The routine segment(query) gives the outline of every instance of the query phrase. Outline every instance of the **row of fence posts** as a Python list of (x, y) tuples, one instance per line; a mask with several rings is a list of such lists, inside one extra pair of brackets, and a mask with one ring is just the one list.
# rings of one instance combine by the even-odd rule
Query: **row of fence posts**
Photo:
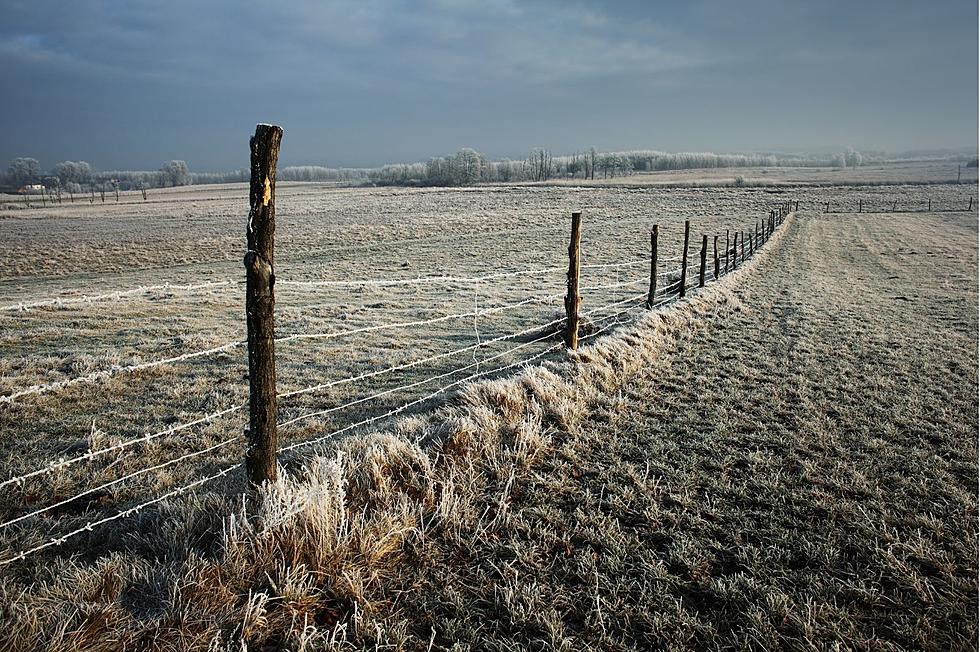
[[(925, 209), (919, 208), (904, 209), (899, 210), (898, 201), (894, 199), (890, 210), (866, 210), (862, 199), (858, 199), (857, 213), (873, 213), (896, 212), (932, 212), (932, 200), (928, 197)], [(970, 195), (967, 208), (946, 208), (941, 212), (972, 212), (974, 207), (974, 199)], [(832, 202), (827, 200), (824, 204), (824, 213), (830, 213), (834, 212), (841, 213), (846, 213), (852, 211), (842, 210), (836, 211), (832, 210)]]
[[(785, 201), (769, 212), (769, 216), (754, 223), (752, 231), (742, 233), (736, 232), (733, 237), (730, 229), (726, 230), (726, 236), (723, 269), (719, 252), (719, 234), (713, 235), (713, 275), (715, 280), (735, 269), (757, 250), (775, 231), (792, 211), (799, 209), (799, 202)], [(581, 320), (580, 272), (582, 224), (582, 214), (574, 211), (571, 222), (571, 234), (568, 251), (569, 261), (567, 276), (567, 289), (564, 301), (566, 313), (564, 340), (569, 349), (575, 350), (578, 345)], [(646, 305), (648, 309), (654, 308), (658, 285), (658, 249), (660, 233), (659, 224), (654, 224), (650, 233), (650, 278)], [(678, 297), (685, 297), (689, 286), (687, 278), (690, 243), (690, 220), (685, 220), (680, 280), (676, 282)], [(701, 234), (700, 262), (697, 285), (701, 289), (706, 285), (709, 235)], [(738, 249), (741, 234), (741, 259)], [(748, 255), (745, 249), (748, 240)]]
[[(274, 331), (275, 284), (274, 259), (276, 171), (283, 130), (278, 125), (258, 124), (250, 142), (250, 208), (246, 228), (247, 253), (244, 258), (246, 277), (246, 313), (249, 377), (249, 422), (246, 434), (245, 468), (248, 480), (253, 487), (277, 479), (277, 403)], [(749, 243), (749, 257), (775, 230), (792, 210), (790, 201), (769, 212), (768, 219), (758, 221), (751, 232), (737, 233), (730, 239), (731, 230), (727, 230), (723, 272), (718, 249), (719, 235), (714, 236), (713, 266), (715, 279), (734, 270), (747, 259), (745, 242)], [(582, 214), (576, 211), (572, 216), (565, 304), (566, 318), (564, 341), (571, 350), (578, 348), (581, 319), (580, 272), (581, 264)], [(659, 225), (654, 224), (651, 234), (650, 282), (646, 306), (654, 307), (658, 286), (658, 249)], [(690, 238), (690, 220), (685, 222), (681, 276), (677, 290), (679, 297), (685, 297), (688, 288), (687, 275)], [(697, 287), (705, 287), (708, 250), (708, 234), (701, 237), (700, 264)], [(741, 241), (741, 259), (738, 254)]]

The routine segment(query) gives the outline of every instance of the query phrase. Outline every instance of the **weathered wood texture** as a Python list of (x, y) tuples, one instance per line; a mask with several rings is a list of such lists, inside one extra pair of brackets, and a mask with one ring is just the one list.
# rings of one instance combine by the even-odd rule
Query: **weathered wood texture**
[(283, 130), (278, 126), (259, 124), (250, 142), (251, 157), (250, 208), (246, 229), (247, 251), (244, 261), (246, 272), (246, 311), (249, 377), (249, 422), (245, 458), (246, 473), (251, 484), (256, 485), (277, 479), (277, 409), (274, 340), (274, 254), (276, 169)]
[(688, 262), (689, 241), (690, 233), (690, 220), (685, 221), (684, 241), (682, 259), (682, 264), (681, 277), (679, 291), (679, 296), (683, 298), (686, 293), (686, 285)]
[(579, 336), (579, 329), (581, 298), (579, 292), (580, 266), (581, 222), (581, 212), (572, 213), (571, 234), (568, 251), (569, 257), (569, 266), (567, 274), (567, 291), (565, 299), (566, 321), (565, 343), (573, 350), (577, 349)]
[(653, 308), (657, 287), (658, 248), (659, 224), (654, 224), (651, 233), (651, 255), (650, 276), (647, 303), (647, 309)]

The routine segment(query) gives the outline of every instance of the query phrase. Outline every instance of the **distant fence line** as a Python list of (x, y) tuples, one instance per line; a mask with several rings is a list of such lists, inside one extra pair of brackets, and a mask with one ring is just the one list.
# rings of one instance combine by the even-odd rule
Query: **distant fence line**
[(835, 207), (831, 201), (824, 202), (823, 213), (915, 213), (938, 212), (950, 213), (961, 212), (974, 212), (974, 198), (970, 196), (966, 207), (953, 207), (949, 206), (933, 209), (932, 198), (927, 199), (925, 205), (919, 204), (912, 206), (906, 204), (900, 207), (899, 200), (894, 200), (888, 205), (879, 205), (873, 208), (865, 206), (863, 198), (859, 200), (855, 211), (844, 207)]
[[(678, 257), (660, 258), (661, 227), (655, 223), (650, 232), (650, 257), (581, 265), (581, 242), (588, 231), (581, 212), (572, 213), (567, 269), (556, 267), (491, 273), (472, 277), (438, 276), (409, 279), (374, 279), (331, 281), (293, 281), (298, 287), (421, 284), (464, 284), (519, 277), (538, 278), (565, 270), (565, 293), (529, 297), (509, 304), (432, 318), (322, 333), (300, 333), (276, 337), (274, 333), (274, 286), (289, 283), (274, 280), (275, 172), (282, 129), (269, 125), (259, 125), (251, 142), (252, 160), (246, 258), (246, 313), (248, 339), (174, 357), (127, 366), (43, 386), (35, 386), (0, 399), (8, 403), (31, 394), (41, 394), (123, 373), (191, 359), (248, 345), (249, 400), (163, 429), (57, 461), (0, 482), (0, 489), (11, 489), (55, 472), (238, 413), (249, 410), (244, 459), (113, 514), (93, 518), (62, 533), (0, 559), (1, 566), (63, 543), (100, 525), (133, 515), (166, 499), (201, 487), (244, 465), (250, 488), (276, 479), (280, 455), (321, 442), (395, 416), (466, 383), (524, 365), (566, 347), (572, 349), (622, 323), (625, 316), (638, 309), (654, 309), (677, 300), (740, 268), (778, 229), (799, 203), (783, 202), (745, 230), (725, 230), (723, 248), (720, 233), (692, 235), (690, 220), (685, 221), (682, 255)], [(564, 296), (564, 316), (455, 349), (285, 392), (276, 388), (275, 345), (301, 339), (327, 339), (393, 328), (404, 328), (496, 313)], [(449, 370), (336, 405), (281, 419), (278, 413), (278, 400), (360, 382), (476, 351), (503, 342), (516, 343), (505, 350)], [(323, 435), (278, 447), (278, 429), (442, 380), (466, 374), (385, 412), (354, 421)], [(134, 478), (210, 454), (242, 440), (238, 434), (204, 448), (140, 469), (40, 507), (22, 509), (0, 524), (0, 530), (59, 509), (81, 498), (102, 492)], [(632, 268), (641, 266), (649, 273), (623, 282), (582, 285), (582, 270)], [(625, 288), (647, 286), (620, 300), (583, 308), (582, 292)], [(555, 343), (514, 361), (484, 369), (480, 367), (553, 339)], [(78, 302), (173, 287), (151, 286), (90, 297), (77, 298)], [(240, 282), (220, 281), (183, 287), (196, 289)], [(59, 304), (45, 300), (21, 304), (17, 308)]]

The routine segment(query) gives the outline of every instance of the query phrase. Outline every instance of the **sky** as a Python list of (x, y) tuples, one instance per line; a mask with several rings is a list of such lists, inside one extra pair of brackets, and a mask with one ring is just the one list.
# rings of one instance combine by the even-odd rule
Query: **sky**
[(723, 152), (865, 150), (976, 149), (978, 136), (978, 4), (976, 0), (903, 1), (763, 0), (677, 2), (577, 0), (310, 0), (274, 1), (131, 0), (0, 0), (0, 122), (0, 166), (18, 155), (38, 158), (46, 170), (61, 160), (87, 160), (98, 169), (157, 169), (165, 160), (182, 159), (197, 171), (234, 169), (248, 166), (248, 140), (257, 122), (272, 122), (285, 128), (280, 165), (366, 166), (422, 160), (470, 146), (493, 158), (521, 158), (535, 145), (565, 154), (593, 146), (600, 150), (646, 149)]

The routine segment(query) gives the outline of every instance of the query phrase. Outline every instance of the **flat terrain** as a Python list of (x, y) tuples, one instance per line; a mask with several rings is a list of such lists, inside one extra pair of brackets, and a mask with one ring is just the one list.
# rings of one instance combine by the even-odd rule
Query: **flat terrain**
[[(235, 408), (247, 402), (245, 340), (242, 275), (246, 189), (245, 185), (176, 189), (104, 205), (83, 202), (3, 213), (0, 221), (0, 396), (0, 464), (4, 477), (24, 475), (59, 459), (99, 454), (24, 483), (0, 486), (0, 519), (18, 518), (86, 491), (87, 495), (0, 531), (0, 540), (12, 551), (23, 550), (240, 462), (247, 411)], [(660, 270), (679, 270), (684, 219), (692, 219), (693, 251), (700, 250), (701, 233), (717, 234), (751, 228), (790, 193), (756, 189), (672, 190), (609, 188), (346, 189), (286, 183), (277, 194), (277, 334), (285, 339), (277, 350), (279, 390), (284, 393), (329, 385), (282, 399), (281, 412), (281, 437), (285, 446), (318, 439), (426, 396), (442, 386), (549, 349), (553, 341), (525, 342), (539, 336), (538, 330), (561, 318), (570, 211), (583, 210), (583, 309), (599, 324), (639, 305), (649, 280), (649, 226), (661, 224)], [(519, 274), (531, 270), (546, 271), (477, 282), (385, 285), (425, 277)], [(480, 344), (479, 348), (353, 382), (345, 380)], [(967, 196), (961, 187), (936, 192), (952, 202)], [(52, 297), (65, 299), (63, 304), (33, 305)], [(139, 445), (111, 449), (130, 440), (147, 437)], [(189, 427), (184, 425), (230, 410), (227, 414)], [(85, 537), (75, 537), (82, 550), (93, 546)]]
[[(333, 386), (284, 400), (283, 420), (321, 412), (282, 430), (284, 445), (329, 438), (285, 459), (305, 482), (289, 488), (280, 518), (290, 536), (220, 534), (242, 479), (237, 471), (195, 492), (73, 537), (7, 569), (8, 641), (28, 641), (54, 629), (87, 641), (156, 639), (179, 649), (244, 639), (253, 647), (327, 640), (441, 649), (458, 640), (478, 649), (598, 648), (822, 647), (967, 649), (976, 645), (977, 501), (977, 214), (941, 212), (976, 200), (976, 185), (789, 188), (500, 187), (450, 190), (341, 189), (299, 184), (279, 189), (278, 334), (305, 336), (279, 346), (281, 392), (329, 383), (529, 329), (530, 334), (360, 382)], [(102, 455), (99, 450), (186, 423), (245, 401), (245, 355), (240, 347), (155, 365), (243, 339), (241, 274), (245, 188), (224, 186), (155, 193), (147, 200), (0, 211), (0, 415), (3, 477), (29, 472), (57, 459), (95, 453), (99, 457), (0, 489), (0, 519), (16, 518), (106, 483), (119, 482), (6, 528), (1, 534), (5, 558), (240, 461), (244, 413), (238, 412)], [(554, 341), (527, 342), (560, 313), (569, 211), (585, 211), (584, 264), (584, 279), (585, 300), (600, 326), (635, 317), (646, 285), (649, 225), (660, 223), (663, 270), (676, 270), (685, 218), (697, 237), (747, 229), (784, 199), (800, 200), (801, 211), (758, 264), (663, 317), (672, 329), (665, 336), (656, 317), (567, 363), (557, 351), (539, 358), (565, 382), (545, 380), (537, 403), (508, 389), (464, 391), (461, 405), (432, 415), (433, 401), (411, 407), (419, 416), (390, 429), (386, 413), (459, 379), (546, 352)], [(515, 273), (539, 269), (551, 272), (468, 283), (352, 285), (352, 281)], [(334, 444), (331, 432), (374, 417), (391, 438)], [(820, 214), (824, 202), (854, 210), (863, 207), (923, 207), (932, 199), (934, 213)], [(505, 422), (476, 457), (460, 440), (462, 431), (479, 441), (491, 414)], [(349, 497), (336, 508), (328, 485), (330, 464), (341, 464)], [(261, 592), (283, 606), (259, 617), (253, 602)], [(224, 586), (219, 606), (202, 597), (213, 586)], [(440, 442), (433, 453), (413, 428)]]
[(733, 286), (731, 300), (612, 393), (576, 428), (555, 437), (559, 443), (524, 480), (504, 490), (510, 499), (506, 518), (479, 521), (469, 530), (427, 540), (418, 550), (425, 573), (403, 571), (414, 597), (401, 606), (409, 624), (431, 623), (443, 645), (460, 638), (476, 649), (506, 649), (506, 640), (528, 641), (523, 649), (904, 649), (969, 650), (977, 647), (977, 225), (975, 217), (822, 215), (803, 212), (767, 259)]

